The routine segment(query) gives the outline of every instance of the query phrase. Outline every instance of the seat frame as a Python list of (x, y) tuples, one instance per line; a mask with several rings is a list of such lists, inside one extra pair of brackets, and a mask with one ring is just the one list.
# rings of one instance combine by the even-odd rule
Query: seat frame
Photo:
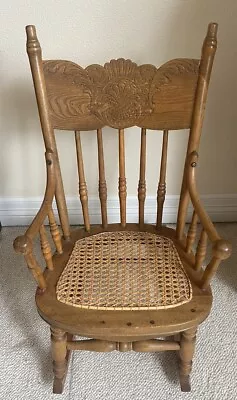
[[(231, 250), (231, 245), (220, 237), (201, 204), (196, 186), (196, 170), (199, 144), (209, 81), (217, 43), (216, 38), (217, 24), (211, 23), (209, 27), (203, 46), (200, 64), (195, 60), (174, 60), (161, 67), (159, 80), (152, 88), (166, 91), (167, 75), (172, 74), (175, 83), (170, 87), (183, 102), (180, 112), (173, 112), (169, 99), (165, 97), (168, 119), (164, 120), (163, 114), (158, 111), (152, 112), (147, 87), (151, 75), (158, 73), (154, 66), (138, 66), (128, 60), (113, 60), (103, 67), (91, 66), (84, 70), (72, 63), (59, 61), (54, 62), (42, 61), (41, 50), (34, 25), (26, 27), (27, 35), (27, 48), (32, 72), (46, 152), (47, 185), (42, 206), (25, 234), (15, 239), (14, 246), (16, 251), (22, 253), (37, 283), (36, 303), (39, 314), (51, 326), (51, 336), (54, 377), (53, 393), (62, 393), (71, 350), (86, 350), (102, 352), (108, 352), (113, 350), (149, 352), (178, 350), (179, 358), (179, 376), (182, 391), (190, 391), (190, 377), (197, 328), (207, 317), (211, 309), (212, 299), (210, 284), (221, 261), (229, 257)], [(57, 300), (55, 288), (58, 280), (78, 239), (102, 232), (124, 231), (125, 230), (149, 232), (170, 238), (174, 243), (187, 274), (192, 284), (193, 296), (189, 302), (173, 308), (157, 310), (86, 310), (64, 304)], [(84, 228), (70, 230), (54, 132), (54, 128), (69, 129), (72, 123), (75, 131), (78, 164), (79, 190), (85, 226)], [(166, 188), (165, 180), (166, 172), (168, 137), (168, 129), (180, 129), (190, 127), (190, 132), (178, 213), (176, 230), (162, 226), (162, 217)], [(144, 95), (141, 99), (142, 107), (136, 109), (135, 116), (131, 113), (131, 120), (114, 118), (113, 110), (100, 108), (101, 98), (96, 98), (93, 91), (98, 82), (98, 76), (104, 76), (108, 80), (107, 72), (119, 67), (124, 75), (134, 73), (132, 83), (141, 82), (141, 76), (146, 76), (147, 81), (142, 82)], [(140, 175), (138, 188), (139, 210), (139, 224), (126, 224), (126, 188), (124, 142), (124, 127), (135, 125), (142, 127), (141, 136)], [(119, 172), (120, 224), (108, 224), (106, 206), (107, 192), (105, 178), (101, 127), (108, 125), (119, 129)], [(158, 208), (156, 225), (144, 223), (145, 183), (145, 174), (146, 130), (148, 129), (164, 129), (159, 186), (157, 200)], [(88, 210), (88, 202), (79, 130), (88, 130), (97, 129), (99, 164), (99, 194), (101, 203), (102, 225), (90, 226)], [(76, 85), (78, 78), (82, 79), (79, 89), (90, 93), (93, 102), (90, 113), (85, 123), (83, 115), (77, 118), (66, 119), (61, 96), (57, 100), (64, 118), (59, 118), (55, 112), (51, 92), (58, 73), (61, 78), (57, 82), (64, 87), (64, 78)], [(46, 268), (43, 272), (35, 257), (33, 250), (33, 240), (39, 232), (42, 251), (46, 264)], [(187, 73), (188, 91), (188, 104), (180, 97), (179, 86), (183, 73)], [(194, 210), (187, 236), (184, 230), (189, 199)], [(57, 251), (52, 254), (44, 224), (46, 217), (49, 221), (50, 231)], [(208, 238), (212, 244), (212, 258), (205, 270), (203, 268)], [(52, 204), (55, 197), (63, 235), (61, 235), (57, 225)], [(203, 226), (196, 251), (192, 250), (196, 238), (198, 221)], [(85, 336), (89, 339), (80, 341), (73, 339), (77, 335)]]
[[(201, 271), (194, 271), (193, 266), (196, 258), (191, 254), (187, 257), (185, 250), (185, 241), (181, 243), (177, 241), (174, 230), (163, 226), (158, 232), (154, 225), (145, 224), (143, 230), (170, 238), (174, 242), (187, 273), (192, 283), (193, 295), (191, 301), (182, 305), (170, 309), (134, 311), (106, 310), (87, 310), (67, 305), (57, 300), (55, 288), (58, 280), (69, 258), (75, 242), (79, 239), (85, 237), (85, 232), (83, 228), (72, 231), (70, 241), (63, 241), (63, 254), (54, 254), (53, 259), (54, 269), (45, 271), (44, 275), (47, 287), (43, 294), (40, 289), (36, 294), (36, 303), (39, 314), (51, 327), (51, 332), (54, 366), (54, 393), (62, 393), (71, 350), (86, 350), (99, 352), (122, 351), (152, 352), (177, 350), (179, 354), (180, 362), (180, 383), (182, 391), (190, 391), (190, 385), (189, 376), (191, 371), (192, 357), (194, 351), (196, 332), (198, 325), (205, 320), (211, 310), (212, 300), (212, 295), (210, 287), (204, 292), (199, 286)], [(86, 233), (87, 237), (105, 231), (101, 226), (92, 226), (90, 233)], [(112, 224), (107, 227), (107, 232), (121, 231), (121, 224)], [(139, 231), (138, 224), (127, 224), (124, 230)], [(73, 340), (73, 336), (78, 335), (92, 339), (82, 340)]]

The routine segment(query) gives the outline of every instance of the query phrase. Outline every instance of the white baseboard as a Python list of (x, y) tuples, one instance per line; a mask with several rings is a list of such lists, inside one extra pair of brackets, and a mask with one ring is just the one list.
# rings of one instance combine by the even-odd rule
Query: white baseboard
[[(26, 225), (30, 223), (40, 207), (42, 199), (38, 198), (18, 198), (11, 197), (7, 198), (0, 198), (0, 220), (3, 226)], [(205, 195), (201, 196), (202, 202), (212, 221), (217, 222), (228, 222), (237, 221), (237, 194), (225, 195)], [(167, 195), (164, 207), (163, 223), (176, 223), (179, 196), (173, 195)], [(77, 197), (67, 197), (67, 201), (70, 223), (75, 225), (83, 223), (80, 203)], [(156, 199), (154, 195), (146, 198), (145, 213), (145, 222), (150, 223), (154, 223), (156, 219)], [(131, 196), (127, 198), (127, 222), (137, 222), (138, 218), (138, 202), (136, 196)], [(118, 198), (114, 197), (108, 199), (107, 206), (109, 223), (119, 222), (119, 205)], [(98, 198), (95, 197), (90, 199), (89, 205), (90, 216), (92, 224), (100, 223), (101, 219), (100, 214), (100, 204)], [(190, 220), (191, 212), (189, 208), (188, 217)]]

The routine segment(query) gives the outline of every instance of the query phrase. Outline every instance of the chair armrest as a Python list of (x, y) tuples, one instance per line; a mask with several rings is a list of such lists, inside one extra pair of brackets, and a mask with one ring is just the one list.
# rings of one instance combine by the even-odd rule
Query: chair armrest
[(211, 261), (207, 267), (204, 273), (202, 281), (202, 288), (206, 289), (208, 286), (217, 269), (217, 268), (221, 261), (227, 259), (231, 254), (232, 247), (230, 242), (221, 238), (201, 203), (199, 195), (196, 184), (196, 169), (198, 157), (198, 153), (195, 151), (190, 154), (188, 161), (187, 184), (192, 204), (197, 215), (209, 239), (213, 244), (212, 251), (213, 257)]
[(37, 282), (40, 289), (45, 290), (46, 284), (42, 271), (34, 256), (33, 251), (33, 243), (32, 241), (36, 235), (39, 231), (44, 221), (52, 207), (52, 204), (55, 192), (56, 183), (55, 179), (54, 164), (54, 155), (51, 150), (47, 150), (45, 154), (47, 174), (47, 181), (45, 193), (43, 201), (39, 211), (36, 215), (28, 229), (26, 230), (25, 234), (16, 238), (13, 245), (16, 252), (23, 254), (26, 260), (28, 266)]

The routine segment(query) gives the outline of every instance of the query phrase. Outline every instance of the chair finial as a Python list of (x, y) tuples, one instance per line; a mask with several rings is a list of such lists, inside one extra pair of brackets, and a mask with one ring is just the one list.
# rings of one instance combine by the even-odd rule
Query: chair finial
[(213, 22), (208, 24), (207, 34), (204, 43), (205, 47), (217, 48), (217, 38), (218, 24)]
[(218, 24), (214, 22), (210, 22), (212, 23), (209, 23), (208, 27), (207, 36), (210, 37), (216, 38), (218, 29)]
[(40, 43), (39, 43), (36, 32), (36, 29), (34, 25), (29, 25), (27, 26), (26, 26), (27, 44), (27, 52), (34, 52), (41, 51)]

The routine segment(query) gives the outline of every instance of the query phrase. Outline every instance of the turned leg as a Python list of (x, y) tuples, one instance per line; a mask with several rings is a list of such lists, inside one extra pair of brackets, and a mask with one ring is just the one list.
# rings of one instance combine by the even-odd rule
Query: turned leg
[(181, 336), (180, 345), (180, 349), (179, 354), (180, 358), (179, 375), (180, 379), (181, 391), (185, 392), (189, 392), (191, 390), (190, 381), (190, 375), (192, 367), (192, 361), (195, 348), (196, 334), (197, 329), (196, 327), (183, 332), (182, 332)]
[(69, 354), (67, 351), (67, 336), (66, 332), (65, 332), (60, 329), (51, 327), (51, 345), (53, 364), (54, 379), (53, 388), (53, 393), (59, 394), (63, 392), (64, 382), (66, 377), (68, 362)]

